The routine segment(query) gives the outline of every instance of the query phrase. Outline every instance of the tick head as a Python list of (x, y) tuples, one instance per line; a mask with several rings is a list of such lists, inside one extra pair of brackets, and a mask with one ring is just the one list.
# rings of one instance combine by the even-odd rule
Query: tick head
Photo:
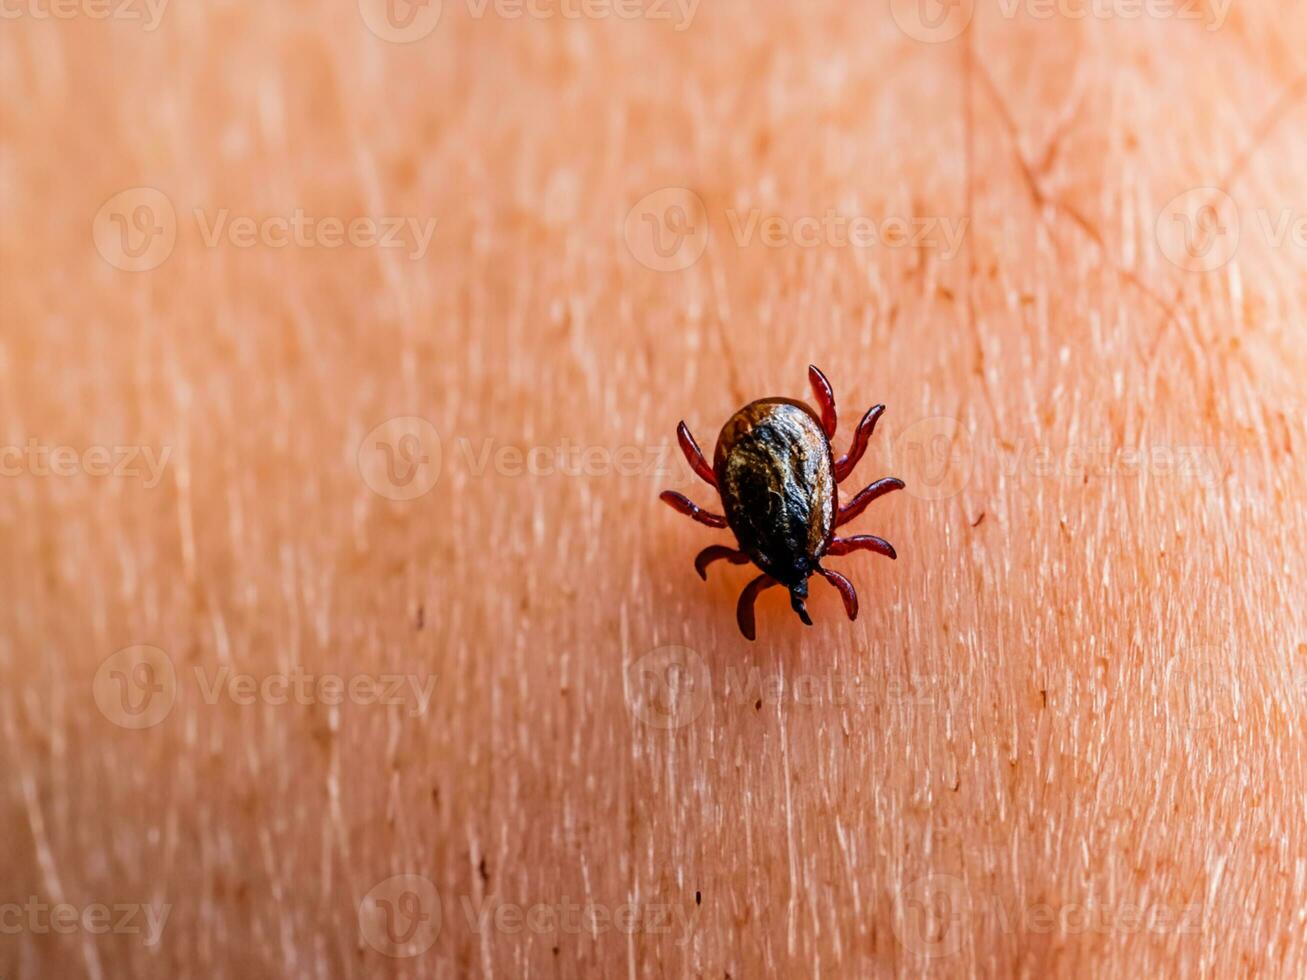
[(804, 601), (809, 594), (806, 575), (795, 585), (790, 586), (791, 606), (804, 624), (812, 627), (812, 621), (806, 609)]

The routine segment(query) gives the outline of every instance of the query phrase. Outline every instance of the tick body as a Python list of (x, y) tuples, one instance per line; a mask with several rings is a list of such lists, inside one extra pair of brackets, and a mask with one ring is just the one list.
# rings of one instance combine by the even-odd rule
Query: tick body
[(711, 545), (694, 560), (697, 572), (706, 580), (708, 566), (719, 559), (742, 565), (751, 561), (762, 573), (746, 586), (737, 605), (737, 621), (745, 638), (755, 639), (754, 601), (760, 592), (775, 585), (787, 588), (793, 609), (806, 625), (813, 625), (805, 607), (810, 576), (819, 574), (839, 590), (849, 619), (857, 619), (858, 598), (847, 578), (822, 566), (822, 558), (866, 549), (896, 559), (894, 548), (883, 539), (869, 535), (837, 538), (836, 529), (859, 515), (874, 500), (905, 485), (893, 476), (875, 482), (840, 507), (838, 486), (862, 457), (884, 406), (874, 406), (862, 417), (849, 452), (836, 459), (830, 441), (836, 430), (837, 416), (833, 391), (820, 369), (809, 367), (809, 378), (820, 410), (791, 399), (773, 398), (755, 401), (737, 411), (722, 428), (710, 468), (684, 421), (678, 428), (678, 440), (694, 472), (719, 492), (725, 516), (706, 512), (681, 494), (666, 490), (660, 498), (680, 512), (710, 527), (732, 529), (739, 548)]

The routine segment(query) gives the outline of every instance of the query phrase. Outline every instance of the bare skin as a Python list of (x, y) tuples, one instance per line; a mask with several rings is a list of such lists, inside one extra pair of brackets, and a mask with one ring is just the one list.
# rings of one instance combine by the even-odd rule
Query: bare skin
[[(157, 30), (92, 18), (6, 20), (0, 168), (0, 443), (0, 578), (0, 976), (1301, 976), (1307, 973), (1307, 670), (1305, 398), (1307, 253), (1290, 230), (1307, 205), (1307, 14), (1248, 3), (1228, 11), (1215, 31), (1182, 19), (979, 13), (958, 38), (927, 44), (906, 35), (884, 5), (703, 3), (691, 22), (511, 19), (448, 2), (430, 35), (405, 46), (372, 35), (353, 6), (168, 9)], [(757, 595), (755, 644), (738, 635), (735, 599), (757, 571), (722, 560), (698, 577), (695, 555), (734, 540), (657, 502), (666, 486), (709, 503), (676, 442), (684, 418), (709, 459), (720, 423), (754, 397), (807, 398), (807, 364), (823, 365), (839, 399), (838, 453), (846, 451), (868, 406), (887, 405), (850, 489), (892, 472), (907, 482), (840, 530), (894, 542), (896, 562), (858, 548), (827, 563), (858, 589), (861, 615), (849, 623), (838, 589), (814, 580), (806, 629), (779, 588)], [(1194, 271), (1177, 265), (1155, 233), (1169, 201), (1191, 187), (1220, 188), (1236, 202), (1243, 230), (1229, 261)], [(96, 221), (113, 195), (156, 187), (175, 208), (176, 246), (154, 269), (118, 244), (155, 227), (137, 199)], [(411, 217), (394, 249), (293, 218)], [(1228, 214), (1194, 207), (1198, 266), (1228, 246)]]

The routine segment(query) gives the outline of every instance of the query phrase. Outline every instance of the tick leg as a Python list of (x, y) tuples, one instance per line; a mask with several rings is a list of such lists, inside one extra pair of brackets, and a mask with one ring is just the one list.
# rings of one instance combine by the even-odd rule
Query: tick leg
[(885, 406), (881, 404), (870, 408), (859, 423), (850, 451), (835, 461), (835, 475), (837, 482), (843, 481), (851, 473), (863, 456), (879, 419), (885, 410)]
[(685, 422), (683, 420), (678, 426), (677, 433), (679, 445), (691, 467), (698, 476), (715, 489), (718, 485), (714, 471), (708, 464)]
[(837, 572), (822, 568), (818, 568), (818, 572), (840, 592), (849, 620), (856, 620), (859, 611), (858, 600), (855, 588), (849, 580)]
[(807, 626), (813, 626), (813, 623), (807, 610), (803, 599), (791, 592), (791, 606), (803, 623)]
[(695, 504), (682, 494), (670, 490), (660, 493), (660, 499), (676, 510), (707, 526), (715, 528), (725, 528), (727, 524), (725, 518), (702, 509)]
[(826, 377), (816, 366), (810, 365), (808, 373), (810, 384), (816, 398), (821, 415), (821, 424), (828, 440), (835, 436), (837, 425), (837, 414), (834, 394), (831, 385)]
[(752, 580), (745, 588), (741, 594), (737, 606), (737, 622), (741, 632), (748, 640), (752, 641), (756, 638), (754, 605), (757, 595), (764, 590), (780, 583), (768, 575), (764, 574)]
[(835, 537), (826, 551), (828, 555), (837, 556), (846, 555), (858, 550), (866, 550), (875, 552), (891, 559), (896, 559), (897, 555), (892, 545), (883, 539), (872, 535), (857, 535), (846, 538)]
[(733, 564), (745, 564), (750, 560), (748, 556), (742, 552), (722, 545), (711, 545), (702, 550), (695, 559), (695, 568), (701, 578), (707, 581), (707, 568), (713, 562), (719, 560), (726, 560)]
[(902, 480), (894, 477), (887, 477), (875, 482), (861, 491), (845, 505), (841, 506), (835, 523), (836, 527), (842, 526), (860, 515), (872, 502), (890, 492), (903, 489), (905, 485)]

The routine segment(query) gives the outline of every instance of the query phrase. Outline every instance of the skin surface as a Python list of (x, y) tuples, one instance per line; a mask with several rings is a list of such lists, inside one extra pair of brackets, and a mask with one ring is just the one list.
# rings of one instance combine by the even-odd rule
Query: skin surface
[[(954, 39), (925, 43), (902, 29), (903, 4), (702, 2), (689, 22), (525, 16), (448, 1), (429, 35), (403, 45), (378, 38), (354, 4), (174, 4), (158, 24), (22, 14), (0, 26), (0, 445), (0, 560), (0, 977), (1307, 976), (1307, 398), (1307, 251), (1289, 230), (1307, 207), (1307, 9), (1300, 4), (1199, 5), (1198, 20), (987, 4)], [(854, 483), (894, 472), (907, 483), (848, 528), (893, 540), (900, 559), (841, 558), (864, 606), (849, 624), (834, 589), (813, 588), (807, 629), (775, 588), (758, 598), (759, 641), (741, 639), (730, 611), (752, 568), (715, 564), (706, 587), (691, 567), (698, 548), (731, 541), (657, 502), (669, 485), (705, 501), (671, 434), (682, 417), (702, 435), (755, 396), (803, 396), (806, 365), (824, 365), (840, 398), (839, 452), (868, 404), (888, 405)], [(310, 218), (437, 217), (426, 247), (410, 229), (397, 250), (290, 227), (297, 208)], [(175, 210), (175, 247), (141, 272), (116, 241), (154, 229), (138, 195), (96, 217), (119, 192), (146, 186)], [(53, 928), (28, 902), (136, 906), (136, 929)], [(298, 675), (402, 679), (398, 701), (296, 687)], [(169, 451), (160, 470), (96, 476), (95, 446)], [(430, 948), (406, 958), (378, 951), (381, 901)], [(1177, 256), (1172, 200), (1190, 189), (1197, 248)], [(119, 695), (165, 716), (131, 730)], [(875, 243), (850, 244), (856, 216), (871, 219)], [(151, 946), (145, 911), (169, 914)]]

